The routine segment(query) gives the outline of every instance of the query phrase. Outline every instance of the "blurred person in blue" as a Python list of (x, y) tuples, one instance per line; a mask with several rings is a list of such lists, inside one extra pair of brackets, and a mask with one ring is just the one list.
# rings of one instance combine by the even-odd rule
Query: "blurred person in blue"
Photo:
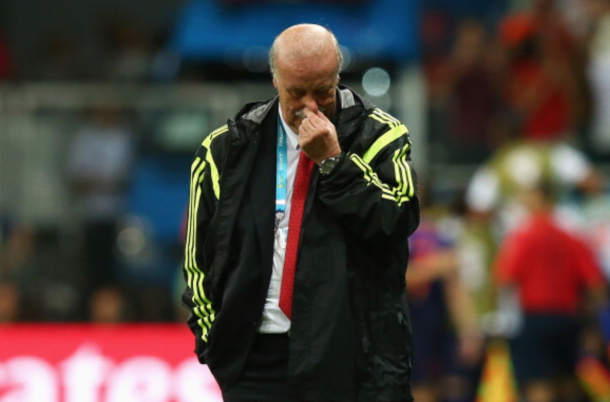
[(407, 128), (399, 121), (338, 82), (343, 59), (337, 39), (326, 27), (303, 23), (287, 28), (274, 40), (269, 57), (273, 83), (279, 94), (268, 101), (249, 103), (223, 126), (207, 136), (198, 150), (191, 171), (191, 190), (184, 269), (187, 285), (182, 299), (190, 310), (189, 325), (195, 336), (195, 351), (201, 363), (207, 364), (220, 386), (225, 402), (272, 401), (350, 402), (413, 401), (410, 384), (411, 364), (411, 334), (405, 278), (409, 250), (407, 240), (419, 225), (419, 207), (416, 176), (410, 162), (411, 143)]
[(135, 155), (135, 140), (133, 132), (123, 119), (123, 111), (111, 101), (103, 101), (91, 109), (87, 120), (77, 133), (74, 139), (68, 161), (69, 178), (77, 203), (83, 226), (83, 234), (85, 289), (86, 294), (90, 295), (99, 288), (117, 285), (118, 281), (117, 263), (114, 248), (119, 220), (123, 216), (132, 165)]
[(413, 394), (417, 402), (435, 402), (439, 401), (464, 402), (473, 400), (478, 382), (478, 372), (482, 361), (484, 338), (478, 322), (478, 317), (472, 296), (462, 277), (458, 252), (453, 240), (443, 232), (440, 224), (446, 212), (437, 210), (420, 180), (420, 198), (422, 202), (422, 213), (420, 227), (409, 239), (411, 255), (406, 277), (413, 331), (413, 367), (412, 378)]

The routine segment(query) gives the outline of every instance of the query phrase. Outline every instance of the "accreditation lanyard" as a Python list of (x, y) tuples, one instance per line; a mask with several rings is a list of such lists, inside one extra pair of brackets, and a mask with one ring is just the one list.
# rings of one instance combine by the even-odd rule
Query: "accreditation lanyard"
[(276, 151), (277, 155), (276, 160), (277, 164), (276, 169), (276, 217), (275, 228), (277, 229), (281, 220), (285, 214), (286, 209), (287, 189), (288, 164), (287, 149), (287, 135), (280, 118), (278, 118), (277, 142)]

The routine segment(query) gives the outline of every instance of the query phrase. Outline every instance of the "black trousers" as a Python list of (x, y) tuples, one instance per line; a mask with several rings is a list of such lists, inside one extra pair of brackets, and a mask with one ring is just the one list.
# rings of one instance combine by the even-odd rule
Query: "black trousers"
[(223, 402), (297, 402), (287, 385), (287, 374), (289, 339), (288, 334), (256, 334), (255, 338), (243, 372), (237, 383), (223, 394)]
[[(255, 338), (243, 372), (235, 385), (223, 393), (223, 402), (299, 402), (287, 384), (287, 374), (289, 343), (290, 339), (287, 334), (257, 334)], [(407, 398), (395, 402), (410, 402), (413, 398)]]

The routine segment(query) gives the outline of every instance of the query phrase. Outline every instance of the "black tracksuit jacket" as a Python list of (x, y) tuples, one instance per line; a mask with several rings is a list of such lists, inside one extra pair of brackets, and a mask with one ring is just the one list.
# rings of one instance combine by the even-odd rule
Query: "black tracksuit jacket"
[[(419, 206), (416, 177), (410, 163), (411, 142), (406, 127), (393, 117), (383, 112), (348, 88), (341, 86), (337, 93), (337, 109), (334, 121), (342, 150), (347, 155), (328, 176), (323, 176), (314, 168), (305, 207), (295, 281), (288, 373), (289, 383), (301, 401), (365, 402), (410, 401), (411, 333), (404, 278), (409, 254), (407, 238), (419, 225)], [(228, 123), (207, 136), (198, 150), (191, 171), (191, 187), (184, 271), (187, 284), (182, 300), (191, 312), (188, 323), (196, 338), (195, 352), (201, 362), (207, 364), (223, 390), (228, 390), (236, 381), (243, 367), (263, 310), (271, 276), (273, 252), (278, 101), (277, 97), (267, 101), (248, 104)]]

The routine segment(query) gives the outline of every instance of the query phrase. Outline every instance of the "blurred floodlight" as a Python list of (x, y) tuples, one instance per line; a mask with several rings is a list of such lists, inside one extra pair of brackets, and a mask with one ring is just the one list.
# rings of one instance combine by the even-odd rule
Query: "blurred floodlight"
[(117, 247), (122, 254), (126, 256), (135, 256), (142, 252), (146, 244), (146, 237), (144, 233), (140, 227), (127, 227), (120, 231), (117, 240)]
[(248, 71), (258, 73), (266, 71), (268, 67), (268, 49), (262, 46), (251, 46), (244, 52), (243, 57), (243, 63)]
[(376, 97), (380, 97), (386, 94), (390, 87), (391, 81), (389, 73), (385, 70), (381, 68), (377, 67), (373, 67), (366, 71), (363, 76), (362, 81), (362, 86), (368, 95)]

